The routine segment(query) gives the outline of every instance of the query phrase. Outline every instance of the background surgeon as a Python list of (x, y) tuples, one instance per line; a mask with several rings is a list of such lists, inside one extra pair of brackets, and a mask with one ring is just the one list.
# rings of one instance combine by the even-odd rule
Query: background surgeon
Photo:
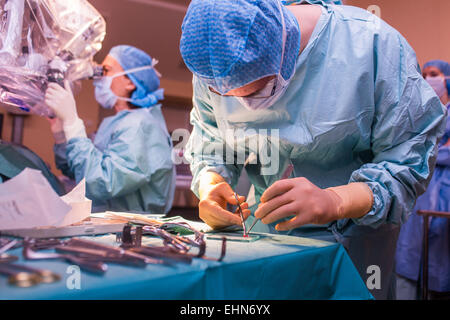
[[(364, 10), (353, 7), (329, 4), (322, 1), (286, 1), (291, 6), (282, 6), (278, 0), (255, 1), (251, 0), (192, 0), (183, 22), (180, 48), (184, 61), (193, 74), (193, 109), (190, 116), (193, 129), (186, 151), (194, 178), (192, 189), (200, 197), (199, 216), (214, 228), (240, 224), (239, 216), (226, 210), (226, 203), (233, 203), (233, 190), (243, 167), (242, 163), (230, 162), (219, 153), (210, 152), (233, 144), (244, 146), (247, 153), (256, 153), (258, 161), (245, 167), (260, 205), (253, 215), (261, 220), (259, 231), (278, 232), (340, 242), (345, 246), (363, 279), (367, 279), (367, 267), (377, 265), (381, 271), (381, 287), (371, 291), (376, 299), (394, 298), (394, 256), (399, 227), (406, 219), (417, 197), (425, 191), (436, 157), (437, 141), (444, 133), (446, 111), (431, 87), (421, 76), (414, 51), (399, 33), (380, 19)], [(278, 174), (263, 175), (265, 156), (253, 141), (260, 139), (275, 147), (280, 160)], [(292, 178), (280, 180), (284, 171), (291, 164), (294, 168)], [(232, 141), (226, 138), (231, 128), (240, 132)], [(278, 129), (278, 138), (269, 132)]]
[[(418, 198), (411, 215), (406, 223), (402, 226), (397, 245), (395, 270), (397, 274), (397, 298), (404, 300), (412, 300), (419, 299), (422, 277), (421, 267), (423, 260), (423, 217), (416, 214), (417, 210), (426, 210), (446, 212), (450, 212), (450, 117), (447, 117), (446, 131), (439, 143), (439, 149), (434, 172), (426, 192)], [(438, 217), (431, 217), (429, 228), (429, 272), (428, 270), (430, 297), (435, 298), (448, 296), (450, 292), (450, 219)], [(432, 87), (440, 98), (442, 103), (449, 108), (450, 104), (448, 97), (450, 89), (450, 64), (441, 60), (434, 60), (426, 63), (423, 68), (423, 76)]]
[(116, 114), (103, 120), (96, 134), (94, 143), (86, 137), (83, 121), (78, 117), (74, 98), (68, 85), (64, 88), (56, 84), (50, 84), (45, 97), (45, 102), (55, 113), (60, 121), (52, 123), (52, 130), (56, 140), (55, 155), (57, 166), (65, 174), (75, 178), (77, 182), (86, 177), (87, 197), (93, 200), (94, 211), (112, 210), (157, 213), (166, 213), (171, 209), (175, 187), (175, 169), (171, 158), (172, 144), (158, 100), (163, 99), (163, 90), (159, 88), (160, 80), (154, 68), (155, 61), (147, 54), (141, 50), (131, 46), (121, 45), (112, 48), (103, 62), (104, 76), (94, 81), (96, 101), (103, 107), (109, 109), (114, 108)]

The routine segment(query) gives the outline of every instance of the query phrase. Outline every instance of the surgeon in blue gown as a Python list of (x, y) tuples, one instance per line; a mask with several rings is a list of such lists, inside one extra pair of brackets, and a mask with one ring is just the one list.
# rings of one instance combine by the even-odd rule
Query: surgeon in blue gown
[[(450, 212), (450, 117), (448, 117), (445, 135), (440, 141), (435, 170), (427, 190), (423, 195), (419, 197), (411, 215), (407, 222), (402, 226), (397, 245), (396, 260), (397, 286), (397, 298), (403, 300), (413, 300), (421, 298), (420, 293), (422, 274), (421, 268), (422, 264), (423, 232), (423, 218), (417, 215), (417, 210), (425, 210)], [(431, 217), (429, 228), (429, 282), (430, 298), (434, 299), (443, 296), (450, 296), (450, 219), (438, 217)], [(423, 68), (423, 75), (433, 88), (443, 104), (450, 108), (449, 94), (450, 90), (450, 64), (441, 60), (434, 60), (425, 64)]]
[(107, 210), (162, 214), (166, 213), (171, 209), (175, 186), (175, 169), (172, 160), (172, 142), (167, 130), (159, 101), (163, 99), (163, 89), (159, 88), (159, 76), (154, 66), (156, 61), (143, 51), (131, 46), (121, 45), (112, 48), (103, 62), (104, 76), (94, 81), (96, 100), (102, 107), (115, 110), (115, 115), (104, 119), (96, 133), (94, 142), (87, 138), (83, 122), (77, 115), (75, 101), (67, 82), (65, 88), (55, 84), (50, 84), (45, 97), (46, 104), (54, 111), (59, 120), (53, 122), (52, 127), (56, 141), (55, 150), (55, 158), (57, 165), (65, 175), (75, 178), (77, 183), (86, 178), (86, 196), (93, 200), (93, 211), (103, 211)]
[[(377, 17), (362, 9), (340, 5), (335, 1), (286, 1), (282, 6), (278, 0), (192, 0), (183, 22), (180, 49), (184, 61), (193, 74), (193, 109), (191, 113), (192, 131), (185, 154), (190, 162), (193, 177), (192, 190), (199, 198), (199, 217), (212, 227), (218, 229), (232, 225), (241, 225), (239, 214), (226, 209), (241, 202), (248, 225), (255, 217), (259, 219), (255, 230), (309, 237), (342, 243), (376, 299), (395, 298), (394, 256), (399, 227), (405, 221), (417, 197), (425, 191), (437, 155), (437, 141), (444, 133), (446, 112), (430, 85), (422, 78), (415, 53), (401, 34)], [(233, 191), (244, 164), (250, 180), (254, 187), (257, 207), (250, 207), (241, 194), (236, 201)], [(281, 179), (290, 165), (294, 170), (289, 179)]]

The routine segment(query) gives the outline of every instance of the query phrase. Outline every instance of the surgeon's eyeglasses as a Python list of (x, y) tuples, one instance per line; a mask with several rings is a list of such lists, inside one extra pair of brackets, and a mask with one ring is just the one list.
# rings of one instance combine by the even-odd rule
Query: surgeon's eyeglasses
[[(248, 95), (244, 96), (242, 96), (243, 98), (260, 99), (266, 99), (271, 97), (275, 94), (277, 86), (277, 78), (272, 78), (274, 79), (269, 80), (266, 85), (262, 88)], [(211, 93), (213, 93), (222, 96), (227, 96), (229, 95), (218, 93), (215, 89), (210, 86), (208, 87)]]
[(106, 71), (107, 71), (103, 65), (97, 64), (92, 66), (93, 72), (92, 76), (88, 78), (92, 80), (99, 79), (106, 75)]

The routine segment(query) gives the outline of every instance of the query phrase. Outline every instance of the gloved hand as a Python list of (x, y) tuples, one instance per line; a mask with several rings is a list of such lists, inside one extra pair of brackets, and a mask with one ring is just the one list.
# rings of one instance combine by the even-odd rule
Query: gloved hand
[(67, 80), (64, 82), (65, 88), (62, 87), (56, 83), (49, 83), (48, 87), (45, 94), (45, 102), (48, 107), (52, 109), (56, 116), (62, 121), (64, 126), (70, 125), (74, 123), (78, 117), (75, 100), (71, 90), (69, 82)]
[(347, 185), (325, 189), (319, 188), (305, 178), (294, 178), (281, 180), (276, 182), (265, 191), (261, 197), (261, 201), (255, 213), (255, 217), (259, 219), (266, 224), (272, 223), (286, 217), (295, 216), (288, 220), (279, 223), (275, 226), (276, 230), (284, 231), (296, 228), (306, 224), (325, 224), (332, 221), (347, 218), (359, 218), (369, 212), (373, 204), (373, 193), (367, 184), (363, 183), (352, 183)]
[(45, 96), (45, 102), (48, 107), (53, 110), (56, 116), (62, 121), (66, 139), (68, 142), (71, 138), (78, 137), (86, 137), (86, 134), (83, 122), (78, 116), (76, 108), (76, 103), (68, 82), (67, 79), (64, 83), (66, 88), (63, 88), (59, 85), (55, 83), (49, 83)]
[(66, 142), (65, 135), (63, 129), (63, 125), (62, 121), (58, 118), (47, 118), (50, 124), (50, 128), (54, 138), (56, 144), (60, 144)]
[[(238, 209), (233, 213), (227, 210), (227, 203), (233, 205), (237, 205), (238, 203), (234, 195), (234, 192), (229, 184), (218, 174), (214, 172), (205, 172), (200, 179), (199, 190), (200, 199), (199, 208), (199, 216), (204, 222), (214, 229), (217, 229), (232, 225), (240, 225), (242, 224)], [(251, 213), (248, 209), (248, 204), (244, 202), (246, 198), (243, 196), (237, 196), (243, 212), (244, 220), (248, 218)]]

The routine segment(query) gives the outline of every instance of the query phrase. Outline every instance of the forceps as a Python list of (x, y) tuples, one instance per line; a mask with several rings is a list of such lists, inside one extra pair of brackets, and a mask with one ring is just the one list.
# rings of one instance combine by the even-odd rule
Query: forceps
[(1, 247), (0, 248), (0, 255), (1, 255), (16, 245), (19, 242), (16, 240), (11, 240)]
[(14, 262), (18, 260), (18, 257), (13, 255), (5, 254), (5, 252), (14, 247), (18, 242), (17, 240), (12, 240), (8, 242), (1, 247), (0, 248), (0, 263), (9, 263)]
[(244, 237), (247, 236), (246, 226), (245, 223), (242, 209), (240, 205), (238, 197), (236, 192), (235, 191), (234, 195), (237, 201), (238, 208), (241, 220), (241, 221), (243, 228), (243, 233)]
[[(292, 163), (290, 163), (287, 167), (283, 174), (281, 179), (287, 179), (292, 174), (294, 167)], [(254, 226), (260, 219), (255, 218), (252, 224), (249, 229), (247, 234), (249, 233)]]

